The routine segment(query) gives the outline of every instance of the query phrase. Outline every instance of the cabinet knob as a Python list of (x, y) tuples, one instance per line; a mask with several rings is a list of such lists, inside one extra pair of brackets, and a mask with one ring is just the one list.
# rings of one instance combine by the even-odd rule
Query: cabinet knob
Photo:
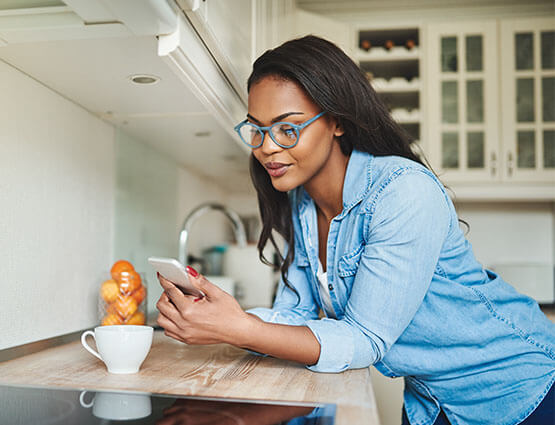
[(491, 175), (494, 176), (496, 175), (497, 171), (497, 161), (496, 154), (495, 152), (491, 152), (490, 157), (490, 163)]
[(514, 163), (513, 154), (510, 150), (507, 155), (508, 176), (511, 177), (513, 173), (514, 169)]

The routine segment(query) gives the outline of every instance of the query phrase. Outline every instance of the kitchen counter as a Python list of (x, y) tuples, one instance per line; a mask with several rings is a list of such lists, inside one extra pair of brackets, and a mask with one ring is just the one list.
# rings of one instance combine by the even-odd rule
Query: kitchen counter
[(85, 350), (79, 341), (73, 342), (0, 363), (0, 383), (87, 389), (111, 389), (194, 396), (237, 398), (306, 402), (333, 403), (337, 405), (336, 425), (364, 424), (368, 425), (379, 424), (378, 417), (369, 369), (350, 370), (339, 374), (329, 374), (315, 373), (298, 364), (273, 358), (255, 356), (245, 351), (228, 345), (188, 346), (165, 336), (162, 331), (155, 331), (152, 348), (139, 373), (130, 375), (113, 375), (108, 373), (103, 363)]
[(555, 306), (553, 305), (548, 305), (550, 306), (545, 305), (540, 307), (542, 308), (541, 309), (546, 316), (554, 323), (555, 323)]

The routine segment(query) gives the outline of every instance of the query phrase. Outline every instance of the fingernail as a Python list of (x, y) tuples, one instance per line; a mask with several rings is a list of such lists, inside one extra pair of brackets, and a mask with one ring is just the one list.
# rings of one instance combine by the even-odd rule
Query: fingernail
[(157, 273), (157, 278), (161, 277), (160, 276), (160, 274), (158, 271)]
[(200, 301), (202, 298), (203, 297), (199, 297), (197, 298), (196, 298), (192, 301), (196, 302)]
[(186, 269), (188, 273), (189, 274), (194, 277), (197, 277), (199, 274), (195, 269), (189, 266), (187, 266)]

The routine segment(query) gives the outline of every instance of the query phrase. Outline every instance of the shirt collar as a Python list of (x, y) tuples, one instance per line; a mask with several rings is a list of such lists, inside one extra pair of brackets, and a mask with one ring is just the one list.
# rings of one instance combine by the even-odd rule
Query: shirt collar
[(370, 167), (372, 155), (370, 153), (353, 150), (348, 163), (343, 188), (343, 203), (344, 211), (350, 209), (364, 198), (370, 188), (371, 182), (371, 167)]
[[(343, 211), (340, 215), (341, 217), (365, 197), (370, 188), (371, 180), (371, 159), (373, 156), (369, 153), (353, 150), (349, 159), (343, 186)], [(312, 201), (309, 195), (304, 189), (304, 187), (299, 187), (299, 196), (298, 200), (304, 208)]]

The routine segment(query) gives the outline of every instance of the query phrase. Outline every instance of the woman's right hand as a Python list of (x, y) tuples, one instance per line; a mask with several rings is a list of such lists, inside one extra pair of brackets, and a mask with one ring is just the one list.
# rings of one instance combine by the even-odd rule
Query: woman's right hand
[(188, 344), (207, 344), (228, 343), (233, 344), (243, 340), (253, 320), (251, 316), (244, 312), (234, 297), (210, 282), (203, 276), (190, 267), (187, 267), (190, 282), (200, 291), (206, 295), (202, 298), (186, 295), (174, 284), (159, 275), (160, 283), (165, 290), (156, 305), (160, 313), (158, 317), (158, 324), (165, 329), (167, 335)]

